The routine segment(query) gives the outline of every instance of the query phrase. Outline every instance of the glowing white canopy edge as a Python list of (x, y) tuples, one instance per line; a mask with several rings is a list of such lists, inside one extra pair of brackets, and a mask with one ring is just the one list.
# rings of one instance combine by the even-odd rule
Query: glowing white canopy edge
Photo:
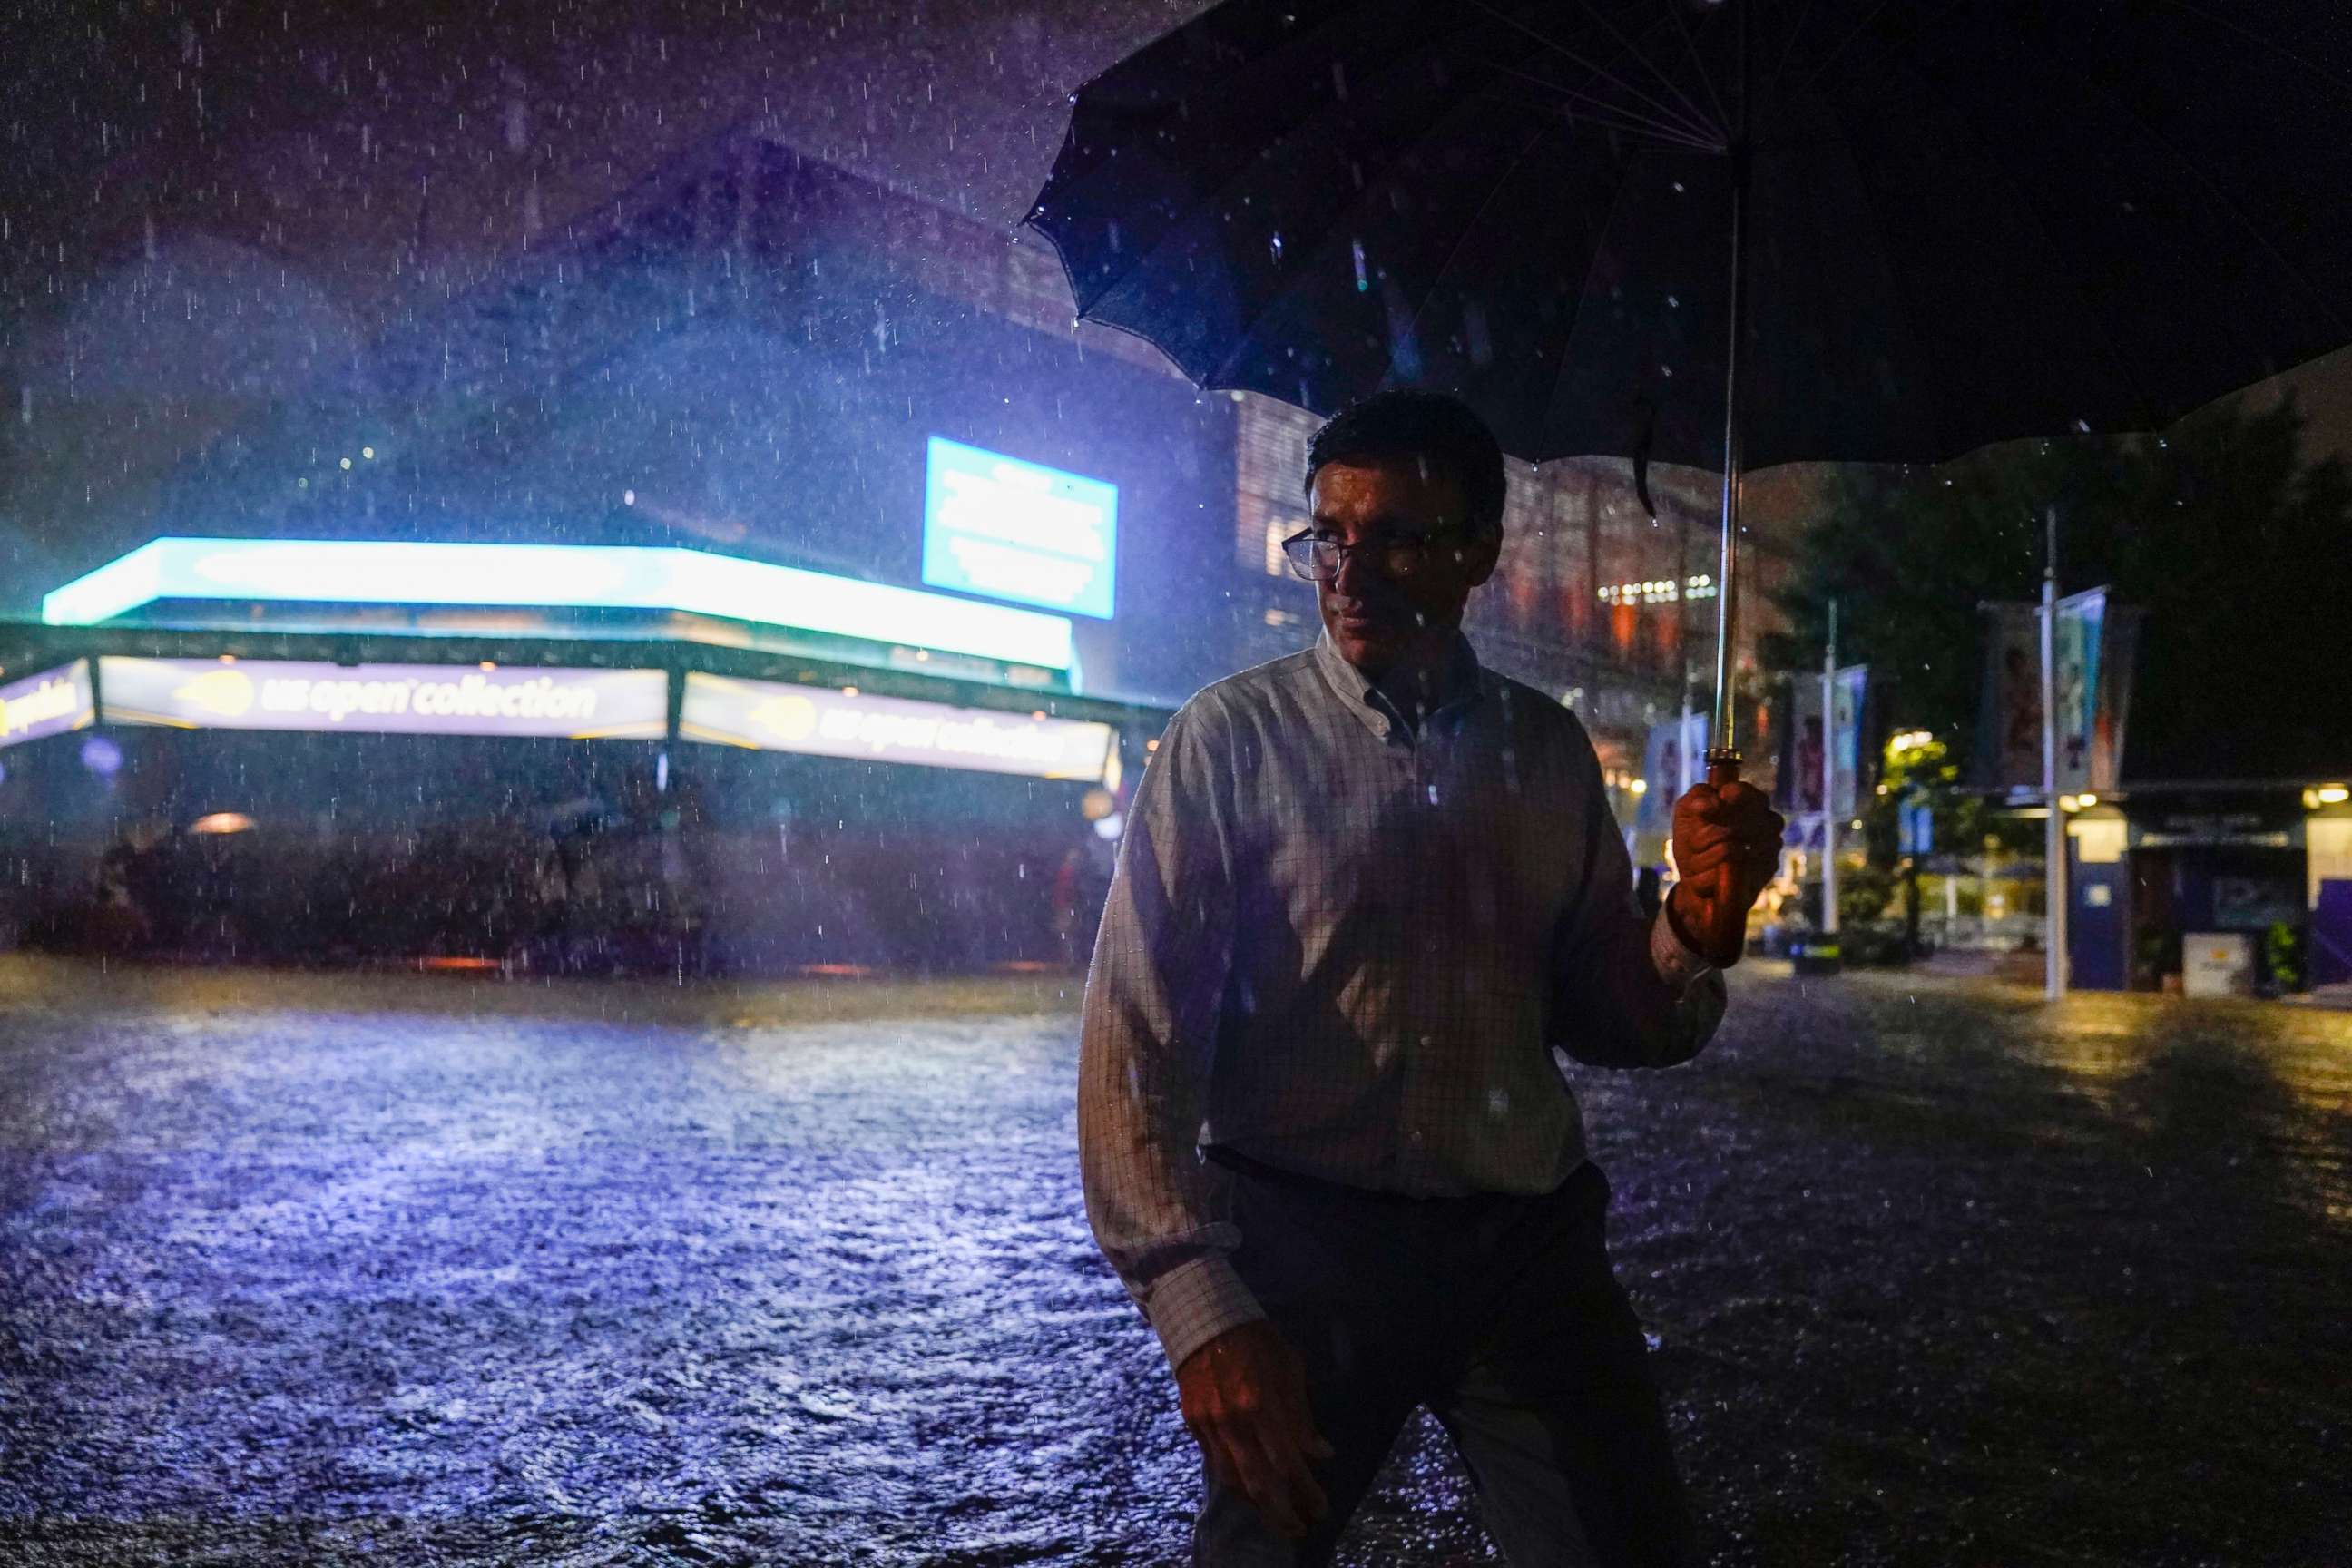
[(44, 595), (43, 620), (49, 625), (99, 625), (155, 600), (183, 599), (558, 608), (615, 608), (697, 614), (1066, 670), (1075, 663), (1071, 621), (1061, 616), (683, 548), (663, 547), (161, 537)]

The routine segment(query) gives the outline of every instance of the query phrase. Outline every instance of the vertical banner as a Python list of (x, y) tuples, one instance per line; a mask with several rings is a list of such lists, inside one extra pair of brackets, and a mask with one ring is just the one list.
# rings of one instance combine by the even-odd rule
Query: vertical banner
[(1785, 717), (1780, 731), (1773, 805), (1793, 822), (1821, 813), (1825, 739), (1822, 699), (1822, 680), (1818, 675), (1801, 673), (1791, 677)]
[(1999, 603), (1987, 605), (1986, 655), (1977, 730), (1975, 768), (1978, 786), (1998, 792), (2040, 792), (2042, 780), (2042, 729), (2038, 606), (2029, 603)]
[(2109, 794), (2119, 790), (2137, 652), (2144, 612), (2137, 606), (2107, 605), (2105, 609), (2102, 631), (2102, 654), (2098, 662), (2097, 705), (2093, 721), (2086, 788)]
[(1683, 759), (1685, 743), (1692, 760), (1692, 773), (1703, 778), (1708, 742), (1708, 716), (1703, 711), (1690, 713), (1686, 727), (1681, 719), (1651, 727), (1645, 742), (1643, 776), (1646, 784), (1636, 809), (1635, 826), (1637, 833), (1669, 834), (1674, 805), (1696, 779), (1684, 777)]
[(1790, 822), (1786, 842), (1800, 847), (1817, 848), (1822, 842), (1825, 750), (1836, 748), (1837, 795), (1831, 806), (1840, 819), (1852, 819), (1875, 781), (1878, 758), (1866, 739), (1870, 732), (1868, 666), (1856, 664), (1836, 671), (1832, 710), (1824, 721), (1822, 677), (1801, 673), (1791, 679), (1785, 722), (1780, 731), (1773, 804)]
[[(2137, 609), (2111, 604), (2107, 587), (2067, 596), (2056, 604), (2053, 646), (2059, 791), (2114, 793), (2118, 787), (2140, 617)], [(1990, 616), (1976, 751), (1977, 783), (1982, 787), (2018, 795), (2040, 795), (2042, 785), (2042, 727), (2038, 606), (2006, 603), (1987, 606)]]
[(2100, 708), (2102, 636), (2106, 609), (2106, 590), (2101, 587), (2058, 601), (2054, 634), (2054, 651), (2058, 788), (2073, 794), (2093, 788), (2094, 752)]
[(1840, 819), (1850, 819), (1857, 814), (1868, 786), (1874, 784), (1879, 748), (1864, 743), (1868, 730), (1868, 666), (1857, 664), (1838, 670), (1832, 681), (1833, 709), (1828, 732), (1836, 755), (1836, 797), (1830, 805)]

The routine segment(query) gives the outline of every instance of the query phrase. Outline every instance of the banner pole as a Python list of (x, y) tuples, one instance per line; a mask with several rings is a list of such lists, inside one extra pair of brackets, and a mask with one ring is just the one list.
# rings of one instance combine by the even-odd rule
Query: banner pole
[(2046, 550), (2041, 618), (2041, 689), (2042, 728), (2042, 791), (2048, 812), (2045, 826), (2045, 997), (2053, 1000), (2063, 997), (2067, 988), (2066, 950), (2066, 827), (2058, 793), (2055, 647), (2057, 508), (2053, 504), (2045, 509)]
[(1840, 931), (1838, 904), (1836, 852), (1838, 842), (1839, 815), (1836, 803), (1838, 732), (1835, 714), (1837, 653), (1837, 600), (1829, 600), (1822, 688), (1822, 803), (1823, 832), (1822, 851), (1823, 931), (1832, 937)]

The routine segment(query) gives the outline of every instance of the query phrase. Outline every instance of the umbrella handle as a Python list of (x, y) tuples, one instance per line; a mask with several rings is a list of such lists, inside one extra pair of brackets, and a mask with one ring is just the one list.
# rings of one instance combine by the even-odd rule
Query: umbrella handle
[(1711, 786), (1718, 788), (1740, 780), (1743, 758), (1741, 752), (1735, 748), (1713, 748), (1706, 754), (1706, 782)]

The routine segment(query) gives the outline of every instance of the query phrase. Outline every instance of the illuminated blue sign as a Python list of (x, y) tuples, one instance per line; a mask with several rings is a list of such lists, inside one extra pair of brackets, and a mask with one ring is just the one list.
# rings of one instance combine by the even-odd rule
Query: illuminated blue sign
[(179, 538), (160, 538), (45, 595), (42, 618), (51, 625), (97, 625), (155, 601), (176, 599), (673, 611), (751, 622), (1066, 671), (1076, 665), (1071, 623), (1063, 617), (691, 550), (666, 547)]
[(1118, 489), (1115, 485), (934, 437), (929, 439), (922, 578), (928, 584), (1101, 618), (1113, 615)]

